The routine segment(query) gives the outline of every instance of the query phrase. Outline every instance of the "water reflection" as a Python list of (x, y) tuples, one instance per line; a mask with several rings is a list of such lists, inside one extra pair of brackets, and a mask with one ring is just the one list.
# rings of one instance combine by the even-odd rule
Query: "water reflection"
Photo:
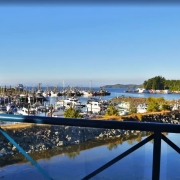
[[(111, 151), (114, 149), (117, 149), (118, 145), (120, 145), (124, 142), (126, 141), (129, 145), (133, 145), (135, 143), (140, 142), (143, 137), (148, 136), (152, 133), (150, 132), (139, 132), (137, 133), (129, 133), (128, 135), (124, 135), (118, 138), (116, 137), (101, 139), (97, 139), (82, 143), (78, 144), (65, 146), (57, 147), (52, 149), (41, 151), (38, 152), (38, 151), (31, 153), (30, 155), (35, 161), (42, 159), (50, 160), (52, 156), (63, 155), (67, 156), (71, 159), (75, 159), (77, 155), (78, 157), (82, 151), (106, 145), (108, 150)], [(0, 167), (3, 167), (8, 165), (25, 163), (29, 161), (23, 156), (24, 155), (18, 154), (16, 155), (9, 155), (0, 157)]]

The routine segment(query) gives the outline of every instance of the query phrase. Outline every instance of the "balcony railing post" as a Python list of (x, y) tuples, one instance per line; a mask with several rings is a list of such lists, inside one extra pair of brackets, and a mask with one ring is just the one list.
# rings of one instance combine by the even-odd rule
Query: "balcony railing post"
[(161, 151), (161, 132), (159, 131), (155, 131), (154, 134), (154, 140), (153, 155), (153, 160), (152, 175), (152, 180), (159, 180), (160, 176), (160, 167)]

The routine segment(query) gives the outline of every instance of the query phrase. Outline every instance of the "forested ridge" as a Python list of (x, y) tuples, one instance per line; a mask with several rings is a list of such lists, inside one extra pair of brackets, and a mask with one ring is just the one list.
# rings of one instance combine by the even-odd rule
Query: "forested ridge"
[(134, 89), (144, 86), (141, 84), (142, 85), (130, 84), (125, 84), (127, 85), (123, 84), (116, 84), (114, 85), (106, 85), (102, 87), (105, 88), (125, 88)]
[(143, 86), (144, 88), (150, 90), (148, 89), (160, 90), (169, 89), (171, 91), (179, 91), (180, 89), (180, 80), (168, 80), (161, 76), (156, 76), (154, 77), (144, 81)]

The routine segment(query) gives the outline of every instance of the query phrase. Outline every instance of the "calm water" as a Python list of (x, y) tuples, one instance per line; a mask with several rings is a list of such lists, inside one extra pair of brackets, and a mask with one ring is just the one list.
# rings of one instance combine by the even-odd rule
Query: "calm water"
[(164, 97), (164, 99), (169, 100), (175, 99), (174, 100), (180, 99), (180, 94), (159, 94), (143, 93), (126, 93), (123, 91), (128, 89), (118, 88), (107, 88), (106, 90), (110, 91), (111, 93), (111, 94), (108, 98), (108, 99), (112, 99), (111, 98), (124, 95), (125, 97), (132, 96), (130, 97), (135, 97), (146, 98), (150, 96), (153, 97)]
[[(141, 140), (145, 138), (144, 133), (143, 135), (130, 137), (125, 137), (122, 139), (107, 139), (102, 141), (96, 140), (72, 146), (63, 147), (42, 152), (38, 152), (31, 155), (40, 165), (43, 169), (45, 169), (54, 180), (65, 179), (72, 180), (81, 179), (85, 176), (106, 163), (137, 143)], [(127, 180), (150, 180), (152, 172), (152, 158), (153, 142), (150, 142), (145, 145), (109, 168), (103, 171), (91, 179), (98, 180), (104, 179), (111, 180), (120, 180), (118, 179)], [(0, 160), (0, 179), (12, 180), (16, 180), (24, 179), (29, 180), (36, 179), (40, 180), (45, 178), (30, 164), (21, 154), (13, 157), (4, 158)], [(180, 179), (180, 156), (162, 140), (161, 169), (161, 180), (176, 180)], [(104, 99), (110, 99), (116, 96), (122, 96), (120, 95), (135, 97), (161, 96), (167, 99), (179, 99), (180, 95), (172, 94), (165, 95), (161, 94), (146, 94), (124, 93), (122, 89), (108, 89), (111, 93), (111, 95), (106, 97), (101, 97)], [(176, 145), (180, 146), (180, 135), (171, 133), (167, 135)], [(84, 102), (87, 98), (80, 98)], [(55, 97), (49, 100), (54, 101)]]
[[(150, 96), (153, 97), (164, 97), (164, 99), (169, 100), (174, 100), (172, 99), (176, 100), (180, 99), (180, 94), (158, 94), (142, 93), (126, 93), (123, 91), (127, 89), (121, 88), (107, 88), (105, 89), (112, 93), (111, 94), (110, 96), (100, 96), (102, 97), (96, 96), (96, 98), (101, 98), (103, 100), (109, 100), (115, 97), (119, 96), (130, 97), (128, 96), (135, 97), (146, 98)], [(48, 102), (45, 103), (55, 104), (54, 103), (57, 99), (58, 98), (54, 97), (50, 97)], [(83, 97), (79, 97), (79, 100), (83, 103), (87, 102), (85, 101), (89, 98), (81, 96)], [(67, 98), (65, 97), (60, 97), (62, 96), (58, 97), (59, 100), (60, 99)], [(95, 90), (99, 90), (99, 88), (92, 88)]]

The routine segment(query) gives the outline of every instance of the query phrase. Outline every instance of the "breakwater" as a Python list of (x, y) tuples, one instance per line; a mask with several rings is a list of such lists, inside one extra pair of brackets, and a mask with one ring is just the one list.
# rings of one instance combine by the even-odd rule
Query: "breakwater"
[[(119, 138), (132, 135), (137, 135), (141, 131), (131, 131), (119, 129), (114, 129), (92, 128), (83, 127), (63, 126), (39, 125), (32, 124), (27, 127), (22, 125), (22, 128), (19, 124), (20, 127), (13, 128), (13, 124), (11, 128), (3, 127), (8, 134), (28, 153), (32, 153), (38, 151), (48, 150), (53, 148), (77, 144), (91, 140), (96, 139), (100, 139), (117, 137)], [(179, 111), (174, 111), (167, 113), (163, 114), (163, 113), (147, 115), (143, 115), (140, 117), (142, 122), (152, 122), (180, 124), (180, 115)], [(19, 152), (16, 147), (11, 144), (1, 133), (0, 136), (0, 156), (18, 154)], [(129, 121), (127, 119), (123, 121)], [(134, 119), (135, 121), (138, 119)]]
[[(131, 134), (136, 134), (140, 132), (138, 131), (128, 131), (116, 129), (112, 129), (90, 128), (79, 127), (65, 126), (44, 126), (34, 125), (34, 126), (23, 128), (10, 129), (6, 129), (6, 131), (27, 153), (31, 153), (37, 151), (41, 151), (54, 148), (56, 147), (77, 144), (84, 142), (86, 142), (93, 139), (108, 138), (115, 137), (120, 137), (125, 135), (128, 136)], [(18, 154), (19, 152), (16, 147), (11, 144), (3, 135), (0, 135), (0, 156)]]
[(180, 113), (177, 109), (177, 111), (173, 111), (166, 113), (160, 113), (154, 114), (144, 115), (140, 117), (142, 122), (152, 122), (165, 123), (176, 124), (180, 124)]
[[(51, 149), (39, 151), (35, 151), (31, 153), (30, 154), (33, 159), (37, 161), (37, 160), (44, 159), (49, 159), (54, 156), (61, 155), (67, 155), (70, 159), (74, 159), (75, 157), (80, 155), (84, 150), (88, 150), (102, 146), (107, 146), (110, 152), (112, 149), (116, 149), (119, 144), (123, 144), (123, 142), (126, 142), (131, 145), (135, 142), (140, 142), (143, 137), (148, 135), (148, 133), (146, 132), (137, 132), (132, 134), (121, 136), (121, 137), (101, 138), (95, 139), (77, 144), (62, 146), (55, 147)], [(25, 158), (25, 157), (20, 154), (16, 154), (12, 155), (0, 156), (0, 166), (1, 168), (8, 165), (11, 165), (19, 163), (25, 163), (29, 161)]]

